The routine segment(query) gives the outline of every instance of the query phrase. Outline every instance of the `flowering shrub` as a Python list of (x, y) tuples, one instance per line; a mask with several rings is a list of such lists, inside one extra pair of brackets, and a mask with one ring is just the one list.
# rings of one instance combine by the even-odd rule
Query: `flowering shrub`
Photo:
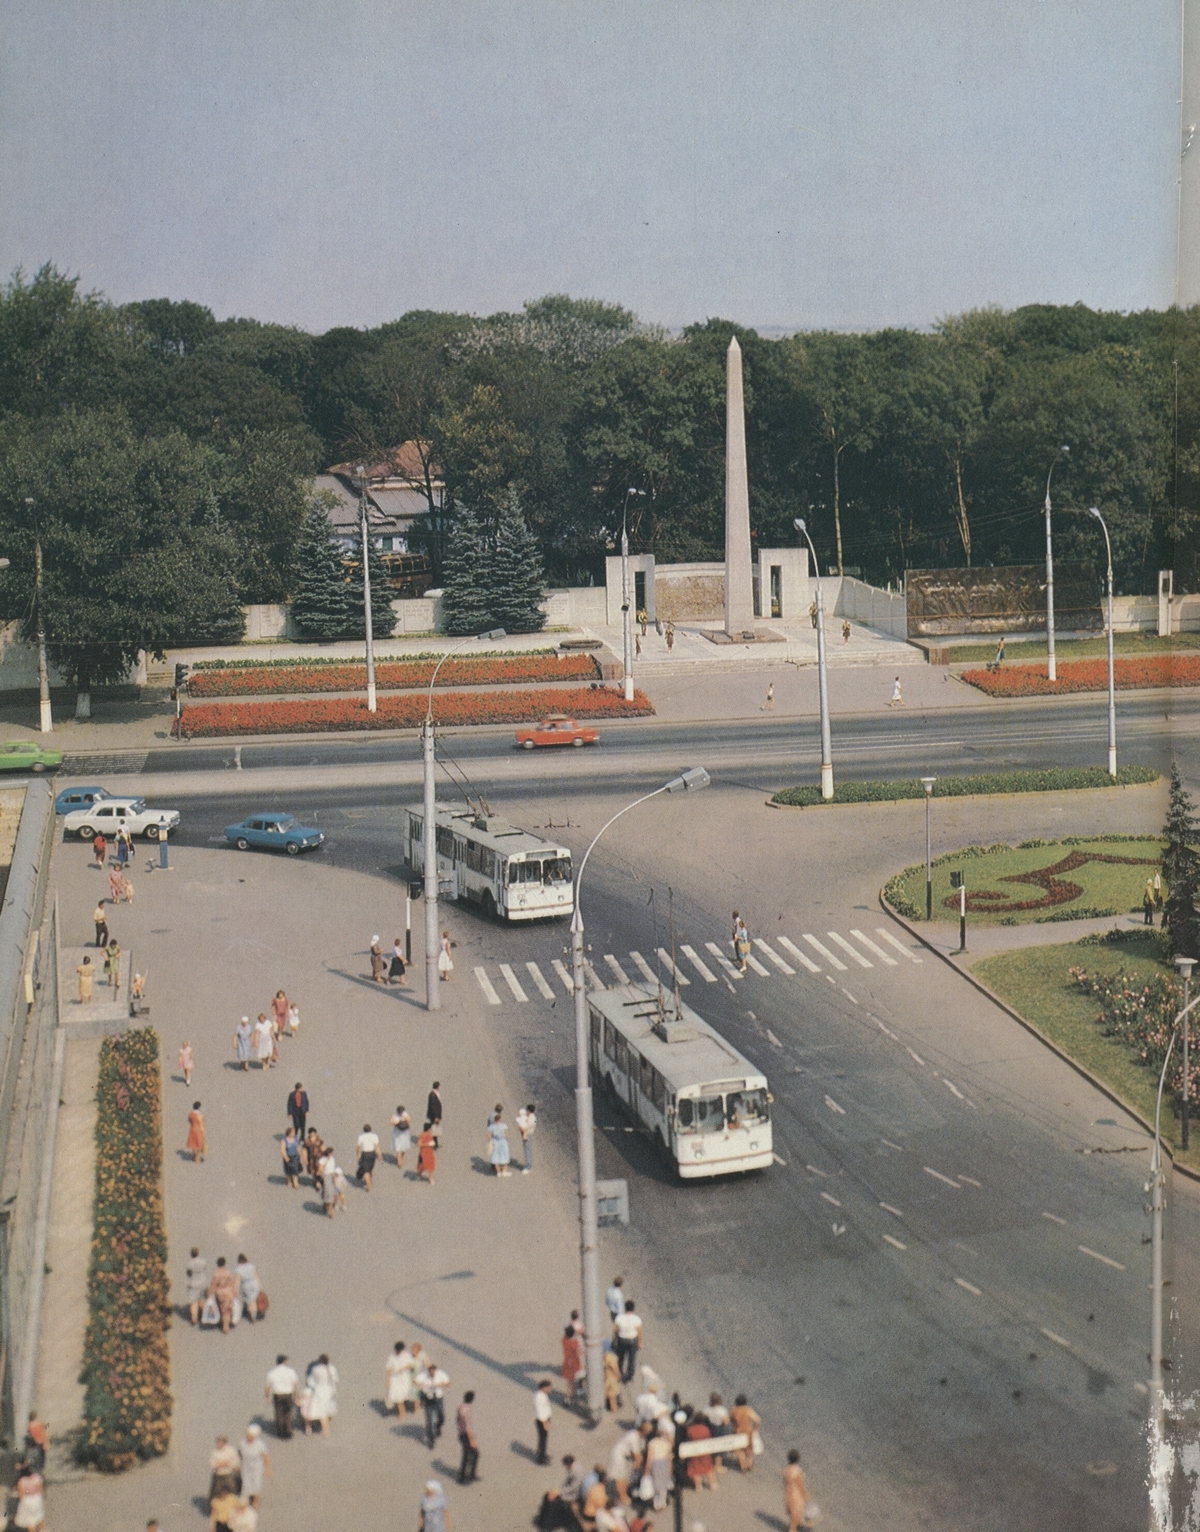
[(167, 1250), (162, 1199), (161, 1085), (157, 1034), (148, 1027), (102, 1042), (97, 1092), (96, 1163), (92, 1242), (88, 1276), (89, 1311), (81, 1379), (85, 1386), (83, 1458), (102, 1470), (117, 1473), (144, 1459), (167, 1452), (172, 1405), (169, 1383)]
[[(191, 675), (188, 690), (192, 697), (209, 697), (355, 691), (366, 689), (366, 664), (292, 662), (286, 665), (275, 662), (244, 667), (209, 668)], [(598, 679), (601, 673), (594, 659), (586, 654), (561, 656), (551, 653), (499, 657), (467, 656), (449, 658), (442, 664), (437, 677), (437, 687), (572, 681)], [(438, 657), (398, 661), (382, 661), (376, 664), (376, 684), (380, 689), (428, 688)]]
[[(979, 913), (1011, 912), (1054, 907), (1076, 899), (1084, 892), (1080, 884), (1063, 880), (1062, 876), (1090, 862), (1153, 866), (1159, 865), (1158, 859), (1123, 857), (1076, 850), (1052, 865), (1017, 874), (1001, 875), (998, 881), (1036, 885), (1045, 891), (1040, 898), (1014, 901), (1007, 892), (985, 889), (967, 890), (966, 907), (968, 911)], [(957, 891), (942, 900), (944, 907), (956, 909), (960, 907), (960, 895)], [(1070, 912), (1070, 918), (1083, 918), (1086, 912), (1082, 910)]]
[[(386, 730), (420, 726), (426, 715), (427, 697), (417, 692), (380, 696), (377, 713), (369, 714), (364, 696), (290, 701), (222, 703), (185, 707), (181, 720), (182, 736), (194, 738), (238, 734), (273, 734), (361, 730)], [(615, 690), (581, 688), (532, 691), (460, 692), (435, 696), (433, 707), (435, 723), (442, 725), (534, 722), (554, 711), (588, 719), (648, 716), (654, 711), (646, 695), (637, 690), (631, 703)]]
[[(1107, 658), (1064, 663), (1058, 667), (1057, 681), (1049, 681), (1044, 665), (1007, 665), (996, 671), (973, 669), (962, 673), (963, 680), (992, 696), (1017, 697), (1106, 690), (1108, 685)], [(1200, 685), (1200, 654), (1165, 653), (1130, 659), (1116, 659), (1114, 663), (1114, 684), (1117, 689), (1151, 688)]]
[[(1152, 1071), (1156, 1079), (1161, 1074), (1174, 1019), (1183, 1005), (1183, 986), (1173, 975), (1161, 974), (1147, 978), (1133, 977), (1121, 972), (1114, 975), (1090, 973), (1082, 967), (1073, 967), (1068, 971), (1078, 986), (1101, 1002), (1095, 1019), (1105, 1035), (1117, 1038), (1127, 1046), (1135, 1059)], [(1182, 1093), (1183, 1082), (1182, 1048), (1177, 1040), (1165, 1086), (1166, 1094)], [(1200, 1073), (1200, 1058), (1193, 1052), (1189, 1060), (1189, 1099), (1195, 1102)]]

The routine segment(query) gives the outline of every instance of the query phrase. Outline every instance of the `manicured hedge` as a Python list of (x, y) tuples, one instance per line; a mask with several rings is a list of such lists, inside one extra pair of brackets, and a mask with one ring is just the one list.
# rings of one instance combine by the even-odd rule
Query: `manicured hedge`
[[(977, 795), (1069, 790), (1141, 784), (1157, 781), (1160, 773), (1149, 767), (1120, 767), (1115, 781), (1103, 767), (1015, 771), (971, 776), (938, 778), (934, 791), (935, 798)], [(922, 799), (925, 791), (918, 779), (889, 782), (841, 782), (836, 787), (832, 803), (840, 804)], [(785, 806), (819, 806), (824, 803), (818, 786), (799, 786), (777, 792), (770, 801)]]
[[(297, 693), (346, 692), (366, 689), (366, 664), (324, 662), (317, 664), (293, 661), (286, 665), (276, 662), (252, 667), (212, 669), (191, 676), (188, 690), (192, 697), (252, 696)], [(437, 687), (580, 681), (600, 678), (600, 669), (593, 657), (584, 654), (561, 656), (551, 653), (497, 657), (469, 656), (448, 658), (437, 673)], [(376, 684), (380, 689), (427, 688), (437, 664), (437, 657), (399, 661), (382, 661), (376, 664)]]
[[(996, 671), (973, 669), (962, 672), (963, 680), (992, 696), (1017, 697), (1108, 690), (1107, 658), (1066, 663), (1057, 667), (1057, 679), (1052, 682), (1047, 677), (1045, 665), (1011, 665)], [(1114, 685), (1117, 690), (1200, 685), (1200, 654), (1165, 653), (1129, 659), (1116, 659), (1114, 663)]]
[(161, 1087), (158, 1038), (148, 1027), (102, 1042), (97, 1092), (96, 1165), (92, 1242), (88, 1278), (88, 1318), (81, 1380), (85, 1385), (83, 1458), (105, 1472), (120, 1472), (141, 1460), (166, 1453), (170, 1438), (172, 1405), (168, 1343), (169, 1305), (162, 1185)]
[[(394, 729), (419, 726), (426, 717), (427, 698), (421, 693), (380, 696), (376, 714), (368, 713), (364, 697), (265, 702), (219, 703), (185, 708), (182, 715), (182, 735), (192, 738), (242, 734), (271, 734)], [(633, 702), (626, 702), (621, 692), (600, 688), (531, 691), (464, 692), (435, 695), (433, 707), (434, 721), (440, 725), (534, 722), (554, 711), (586, 719), (649, 716), (654, 710), (645, 694), (636, 690)]]
[[(347, 663), (345, 656), (324, 656), (315, 654), (298, 659), (295, 655), (271, 659), (240, 657), (228, 660), (221, 658), (197, 661), (192, 667), (193, 674), (199, 671), (286, 668), (300, 664), (306, 667), (343, 665)], [(440, 651), (423, 651), (404, 656), (403, 661), (436, 661), (442, 656)], [(481, 649), (473, 652), (475, 658), (510, 657), (510, 651)], [(522, 657), (529, 655), (554, 655), (558, 652), (553, 646), (523, 651)], [(382, 656), (380, 662), (389, 662), (394, 656)]]

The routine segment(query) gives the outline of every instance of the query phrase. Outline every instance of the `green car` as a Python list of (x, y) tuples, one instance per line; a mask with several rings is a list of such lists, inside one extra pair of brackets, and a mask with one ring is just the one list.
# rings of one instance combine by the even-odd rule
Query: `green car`
[(56, 769), (61, 765), (63, 757), (61, 752), (44, 748), (38, 742), (30, 740), (18, 740), (0, 744), (0, 770), (30, 771), (34, 773), (40, 773), (48, 769)]

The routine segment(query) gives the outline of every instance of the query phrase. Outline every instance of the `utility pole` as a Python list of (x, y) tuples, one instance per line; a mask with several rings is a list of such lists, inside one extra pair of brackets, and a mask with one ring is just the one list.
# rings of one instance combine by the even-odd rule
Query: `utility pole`
[[(1050, 487), (1052, 475), (1060, 457), (1055, 457), (1048, 472), (1044, 505), (1046, 540), (1046, 571), (1048, 670), (1048, 680), (1056, 680), (1054, 590), (1051, 520), (1051, 500)], [(1063, 445), (1060, 450), (1060, 456), (1069, 456), (1069, 446)]]
[[(49, 688), (43, 608), (43, 559), (39, 533), (35, 533), (36, 598), (39, 688), (39, 731), (43, 733), (53, 732), (52, 712)], [(35, 502), (32, 497), (25, 497), (25, 503), (31, 512)]]
[(367, 712), (374, 714), (377, 710), (377, 701), (374, 660), (369, 561), (369, 542), (366, 475), (364, 465), (357, 465), (360, 493), (361, 532), (364, 602), (365, 643), (367, 676)]
[(627, 510), (630, 497), (634, 495), (644, 496), (645, 491), (631, 487), (627, 490), (624, 502), (621, 539), (624, 696), (627, 701), (632, 701), (634, 696), (632, 623), (628, 540), (627, 531)]

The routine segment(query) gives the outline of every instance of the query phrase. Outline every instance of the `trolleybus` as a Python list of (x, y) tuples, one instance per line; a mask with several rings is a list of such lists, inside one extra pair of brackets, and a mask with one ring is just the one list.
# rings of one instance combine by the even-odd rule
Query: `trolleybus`
[[(436, 843), (440, 897), (474, 900), (490, 916), (515, 921), (570, 915), (573, 910), (573, 876), (570, 850), (517, 827), (500, 818), (439, 804), (436, 813)], [(408, 863), (418, 875), (424, 875), (424, 807), (419, 805), (406, 808), (405, 837)]]

